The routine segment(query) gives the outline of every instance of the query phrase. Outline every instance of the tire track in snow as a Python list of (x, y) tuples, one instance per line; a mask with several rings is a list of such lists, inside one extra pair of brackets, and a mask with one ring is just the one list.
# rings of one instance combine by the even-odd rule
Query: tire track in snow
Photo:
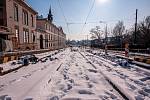
[[(74, 52), (71, 55), (69, 60), (63, 63), (63, 65), (59, 69), (57, 72), (59, 73), (55, 76), (60, 76), (60, 79), (57, 79), (57, 77), (53, 77), (56, 79), (51, 83), (53, 83), (53, 87), (51, 89), (53, 90), (50, 99), (57, 100), (61, 99), (62, 100), (98, 100), (103, 98), (103, 100), (105, 95), (107, 99), (108, 98), (111, 98), (109, 99), (116, 98), (116, 100), (122, 100), (122, 98), (119, 94), (108, 82), (98, 71), (96, 67), (91, 65), (92, 63), (84, 59), (82, 55), (79, 54), (79, 52)], [(70, 83), (70, 80), (72, 80), (72, 83)], [(100, 91), (100, 93), (98, 92), (96, 91)], [(56, 93), (53, 92), (56, 91)], [(76, 92), (75, 93), (75, 94), (72, 93)], [(60, 92), (57, 92), (58, 91)]]
[[(127, 98), (129, 97), (125, 95), (113, 82), (107, 77), (106, 76), (101, 70), (100, 72), (101, 74), (104, 78), (113, 88), (114, 89), (121, 95), (124, 100), (130, 100), (130, 98)], [(97, 68), (92, 62), (87, 59), (89, 58), (87, 58), (80, 52), (79, 52), (89, 63), (89, 65), (90, 63), (92, 67), (93, 66), (96, 70)]]

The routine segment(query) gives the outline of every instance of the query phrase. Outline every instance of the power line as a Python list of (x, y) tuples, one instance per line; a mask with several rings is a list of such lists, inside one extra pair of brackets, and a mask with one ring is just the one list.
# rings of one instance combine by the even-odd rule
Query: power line
[[(67, 22), (69, 25), (78, 24), (85, 24), (85, 23), (77, 21), (73, 21), (71, 22)], [(100, 23), (100, 21), (88, 21), (90, 22), (86, 22), (86, 24), (93, 24)], [(117, 20), (108, 20), (103, 22), (113, 23), (111, 22), (117, 22), (121, 20), (117, 19), (119, 20), (115, 19)], [(65, 23), (65, 24), (67, 23), (63, 21), (60, 21), (54, 20), (54, 22), (61, 23)], [(131, 21), (131, 23), (133, 19), (123, 19), (123, 21)]]
[(68, 30), (68, 34), (69, 32), (70, 34), (69, 25), (66, 18), (63, 10), (61, 4), (60, 0), (56, 0), (58, 1), (58, 4), (62, 13), (63, 16)]
[(87, 23), (88, 17), (89, 17), (91, 12), (92, 12), (93, 6), (94, 8), (95, 2), (97, 0), (93, 0), (93, 2), (88, 14), (83, 25), (82, 29), (81, 30), (81, 34), (83, 32), (84, 28)]

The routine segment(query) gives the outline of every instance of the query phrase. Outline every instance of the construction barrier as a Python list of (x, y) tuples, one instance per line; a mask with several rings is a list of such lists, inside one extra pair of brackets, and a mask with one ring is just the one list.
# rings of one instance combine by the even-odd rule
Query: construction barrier
[(20, 57), (24, 55), (27, 55), (36, 54), (52, 51), (48, 49), (46, 49), (44, 50), (30, 51), (20, 52), (8, 53), (4, 54), (1, 56), (0, 57), (0, 64), (6, 63), (10, 61), (16, 60)]
[(8, 62), (9, 61), (9, 57), (4, 57), (3, 62), (4, 63)]
[(141, 56), (138, 56), (134, 57), (134, 60), (140, 62), (147, 63), (145, 64), (150, 64), (150, 58), (148, 58)]

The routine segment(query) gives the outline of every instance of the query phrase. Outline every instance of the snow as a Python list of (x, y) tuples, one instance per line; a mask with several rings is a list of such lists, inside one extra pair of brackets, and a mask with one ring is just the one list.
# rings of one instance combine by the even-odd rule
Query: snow
[[(60, 59), (52, 61), (48, 61), (44, 63), (38, 62), (40, 63), (34, 64), (32, 64), (28, 66), (22, 68), (14, 72), (7, 74), (3, 76), (0, 76), (0, 98), (2, 94), (3, 95), (9, 95), (14, 100), (23, 100), (28, 94), (32, 90), (34, 91), (34, 87), (35, 89), (39, 89), (40, 85), (44, 85), (40, 83), (45, 83), (46, 80), (47, 82), (47, 74), (49, 77), (49, 73), (51, 73), (55, 70), (55, 66), (57, 66), (59, 65), (59, 61), (61, 61), (65, 55), (63, 54), (65, 53), (61, 53), (55, 56), (59, 58)], [(32, 92), (35, 93), (37, 93), (36, 92)]]
[[(3, 64), (0, 64), (0, 68), (1, 67), (4, 69), (1, 71), (5, 72), (3, 71), (9, 71), (7, 70), (18, 68), (20, 65), (21, 67), (21, 64), (17, 64), (18, 62), (18, 60), (14, 60)], [(45, 52), (47, 53), (35, 54), (36, 58), (37, 57), (40, 59), (47, 56), (55, 54), (55, 52), (58, 52), (58, 50), (54, 50), (56, 51)], [(13, 65), (12, 64), (12, 63), (17, 63)]]
[[(113, 89), (107, 82), (101, 74), (95, 69), (78, 53), (74, 53), (70, 55), (67, 56), (70, 56), (63, 64), (61, 68), (52, 78), (52, 80), (50, 84), (52, 86), (50, 90), (51, 90), (50, 98), (60, 98), (63, 100), (84, 100), (98, 100), (104, 98), (110, 99), (115, 98), (119, 100), (120, 97), (118, 95)], [(58, 77), (59, 75), (59, 79)]]
[(150, 57), (150, 54), (137, 53), (133, 53), (133, 52), (129, 54), (134, 55), (143, 56)]
[(3, 76), (1, 76), (0, 81), (0, 97), (3, 95), (7, 95), (13, 99), (14, 100), (16, 100), (29, 99), (29, 98), (37, 100), (45, 100), (49, 99), (51, 100), (56, 99), (69, 100), (78, 99), (87, 100), (87, 98), (90, 100), (98, 100), (101, 98), (108, 98), (108, 100), (114, 98), (120, 100), (120, 95), (113, 89), (99, 72), (95, 69), (77, 52), (71, 52), (67, 50), (57, 55), (58, 59), (59, 60), (49, 61), (49, 60), (44, 63), (39, 62), (39, 63), (27, 66), (20, 69), (16, 72), (13, 72)]
[(13, 60), (15, 61), (11, 61), (3, 64), (0, 64), (0, 68), (1, 66), (3, 68), (2, 72), (12, 69), (14, 69), (20, 66), (21, 66), (21, 64), (11, 65), (13, 62), (17, 62), (17, 60)]
[[(12, 72), (3, 76), (0, 76), (0, 100), (6, 96), (10, 97), (13, 100), (70, 100), (123, 100), (122, 96), (114, 89), (106, 79), (108, 79), (131, 100), (150, 100), (150, 70), (145, 70), (132, 66), (123, 67), (118, 64), (112, 60), (107, 55), (107, 57), (102, 54), (98, 56), (91, 54), (87, 52), (82, 52), (81, 50), (77, 51), (71, 51), (70, 49), (66, 49), (66, 50), (55, 55), (52, 55), (57, 51), (40, 54), (36, 55), (37, 57), (42, 58), (50, 55), (54, 58), (58, 58), (51, 61), (50, 59), (45, 60), (45, 62), (39, 62), (35, 64), (30, 64), (14, 72)], [(11, 65), (7, 65), (8, 67)]]
[(93, 62), (96, 67), (97, 65), (97, 68), (101, 68), (100, 69), (111, 81), (117, 85), (121, 90), (122, 91), (129, 97), (134, 100), (135, 99), (139, 97), (144, 98), (143, 100), (147, 100), (150, 99), (150, 94), (149, 92), (145, 92), (144, 89), (144, 88), (149, 89), (150, 87), (150, 83), (149, 79), (150, 73), (149, 71), (146, 71), (136, 67), (123, 67), (119, 65), (115, 66), (113, 65), (115, 64), (110, 63), (110, 61), (103, 58), (104, 57), (98, 56), (100, 57), (92, 55), (88, 53), (86, 53), (87, 57)]

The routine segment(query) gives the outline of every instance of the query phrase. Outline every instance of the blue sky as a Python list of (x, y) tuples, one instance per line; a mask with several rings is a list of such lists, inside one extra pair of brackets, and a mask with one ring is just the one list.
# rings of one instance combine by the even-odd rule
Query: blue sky
[[(81, 33), (81, 31), (83, 26), (83, 24), (73, 24), (69, 25), (69, 29), (70, 31), (68, 34), (67, 26), (65, 22), (64, 18), (59, 6), (58, 1), (58, 0), (25, 0), (38, 12), (40, 16), (41, 14), (45, 17), (47, 17), (48, 11), (51, 5), (53, 16), (54, 14), (54, 23), (59, 26), (62, 26), (64, 30), (64, 31), (70, 39), (82, 39), (86, 36), (85, 35), (89, 33), (89, 30), (95, 26), (100, 25), (103, 29), (104, 25), (104, 24), (97, 23), (100, 21), (105, 21), (109, 24), (108, 25), (110, 31), (118, 20), (123, 20), (126, 27), (127, 28), (128, 28), (132, 27), (135, 21), (135, 10), (138, 9), (138, 21), (140, 21), (144, 19), (144, 17), (150, 15), (150, 0), (107, 0), (107, 2), (103, 3), (99, 1), (101, 0), (96, 0), (95, 4), (89, 17), (88, 18), (87, 22), (97, 22), (95, 23), (86, 24), (86, 25)], [(59, 0), (60, 2), (65, 16), (68, 23), (84, 23), (87, 16), (92, 5), (93, 0)]]

